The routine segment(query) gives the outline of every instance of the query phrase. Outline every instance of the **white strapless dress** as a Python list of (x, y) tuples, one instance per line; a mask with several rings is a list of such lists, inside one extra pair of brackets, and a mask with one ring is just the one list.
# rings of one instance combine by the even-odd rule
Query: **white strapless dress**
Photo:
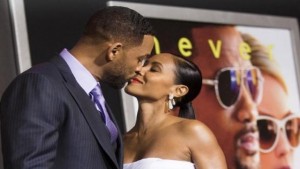
[(124, 166), (124, 169), (195, 169), (195, 167), (193, 163), (186, 161), (173, 160), (157, 158), (146, 158), (130, 163), (126, 163), (122, 166)]

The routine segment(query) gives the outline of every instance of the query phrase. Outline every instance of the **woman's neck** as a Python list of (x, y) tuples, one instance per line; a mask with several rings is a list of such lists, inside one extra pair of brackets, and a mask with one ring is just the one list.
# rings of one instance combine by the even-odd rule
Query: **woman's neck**
[(171, 112), (169, 112), (166, 108), (166, 107), (165, 103), (153, 103), (145, 102), (143, 103), (139, 102), (139, 109), (138, 111), (136, 123), (133, 129), (137, 132), (141, 134), (145, 134), (153, 130), (154, 129), (158, 129), (163, 126), (165, 125), (165, 120), (167, 119)]

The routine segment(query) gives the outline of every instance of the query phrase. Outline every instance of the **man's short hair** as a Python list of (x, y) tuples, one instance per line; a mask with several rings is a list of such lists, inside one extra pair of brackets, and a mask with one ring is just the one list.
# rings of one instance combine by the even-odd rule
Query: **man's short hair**
[(96, 12), (89, 20), (86, 25), (83, 35), (84, 37), (88, 37), (95, 42), (108, 41), (118, 41), (130, 46), (131, 45), (135, 46), (141, 44), (143, 40), (144, 35), (154, 35), (154, 32), (152, 26), (149, 21), (137, 12), (131, 9), (125, 7), (115, 6), (107, 7), (103, 9)]

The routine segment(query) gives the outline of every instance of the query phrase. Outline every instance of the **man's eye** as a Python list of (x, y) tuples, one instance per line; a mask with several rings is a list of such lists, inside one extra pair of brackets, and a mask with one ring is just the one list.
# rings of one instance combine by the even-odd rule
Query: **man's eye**
[(143, 67), (147, 66), (149, 64), (149, 60), (146, 60), (143, 65)]
[(142, 57), (144, 58), (139, 58), (138, 61), (139, 64), (143, 66), (144, 66), (147, 59), (146, 57)]

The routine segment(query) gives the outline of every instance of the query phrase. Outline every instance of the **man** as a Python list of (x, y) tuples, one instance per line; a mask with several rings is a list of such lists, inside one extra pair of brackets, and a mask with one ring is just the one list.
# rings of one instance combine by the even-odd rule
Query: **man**
[(113, 115), (101, 95), (100, 83), (104, 82), (116, 88), (121, 88), (129, 78), (135, 75), (135, 71), (140, 69), (150, 53), (154, 44), (152, 28), (148, 21), (135, 11), (122, 7), (108, 7), (94, 14), (87, 24), (83, 35), (71, 50), (64, 49), (57, 57), (46, 63), (35, 66), (17, 77), (3, 94), (1, 102), (1, 126), (4, 167), (14, 169), (28, 169), (37, 168), (46, 169), (50, 168), (59, 169), (117, 169), (122, 168), (122, 148), (123, 150), (122, 139)]
[(239, 33), (233, 26), (219, 25), (207, 25), (194, 28), (191, 31), (191, 38), (193, 46), (191, 60), (197, 64), (201, 70), (203, 77), (203, 86), (199, 96), (195, 100), (193, 104), (195, 109), (197, 119), (203, 122), (213, 131), (225, 155), (227, 164), (229, 169), (255, 169), (259, 168), (259, 154), (258, 133), (256, 127), (257, 106), (256, 105), (259, 101), (261, 93), (261, 86), (262, 80), (259, 70), (253, 69), (249, 60), (245, 59), (240, 51), (241, 47), (242, 39)]

